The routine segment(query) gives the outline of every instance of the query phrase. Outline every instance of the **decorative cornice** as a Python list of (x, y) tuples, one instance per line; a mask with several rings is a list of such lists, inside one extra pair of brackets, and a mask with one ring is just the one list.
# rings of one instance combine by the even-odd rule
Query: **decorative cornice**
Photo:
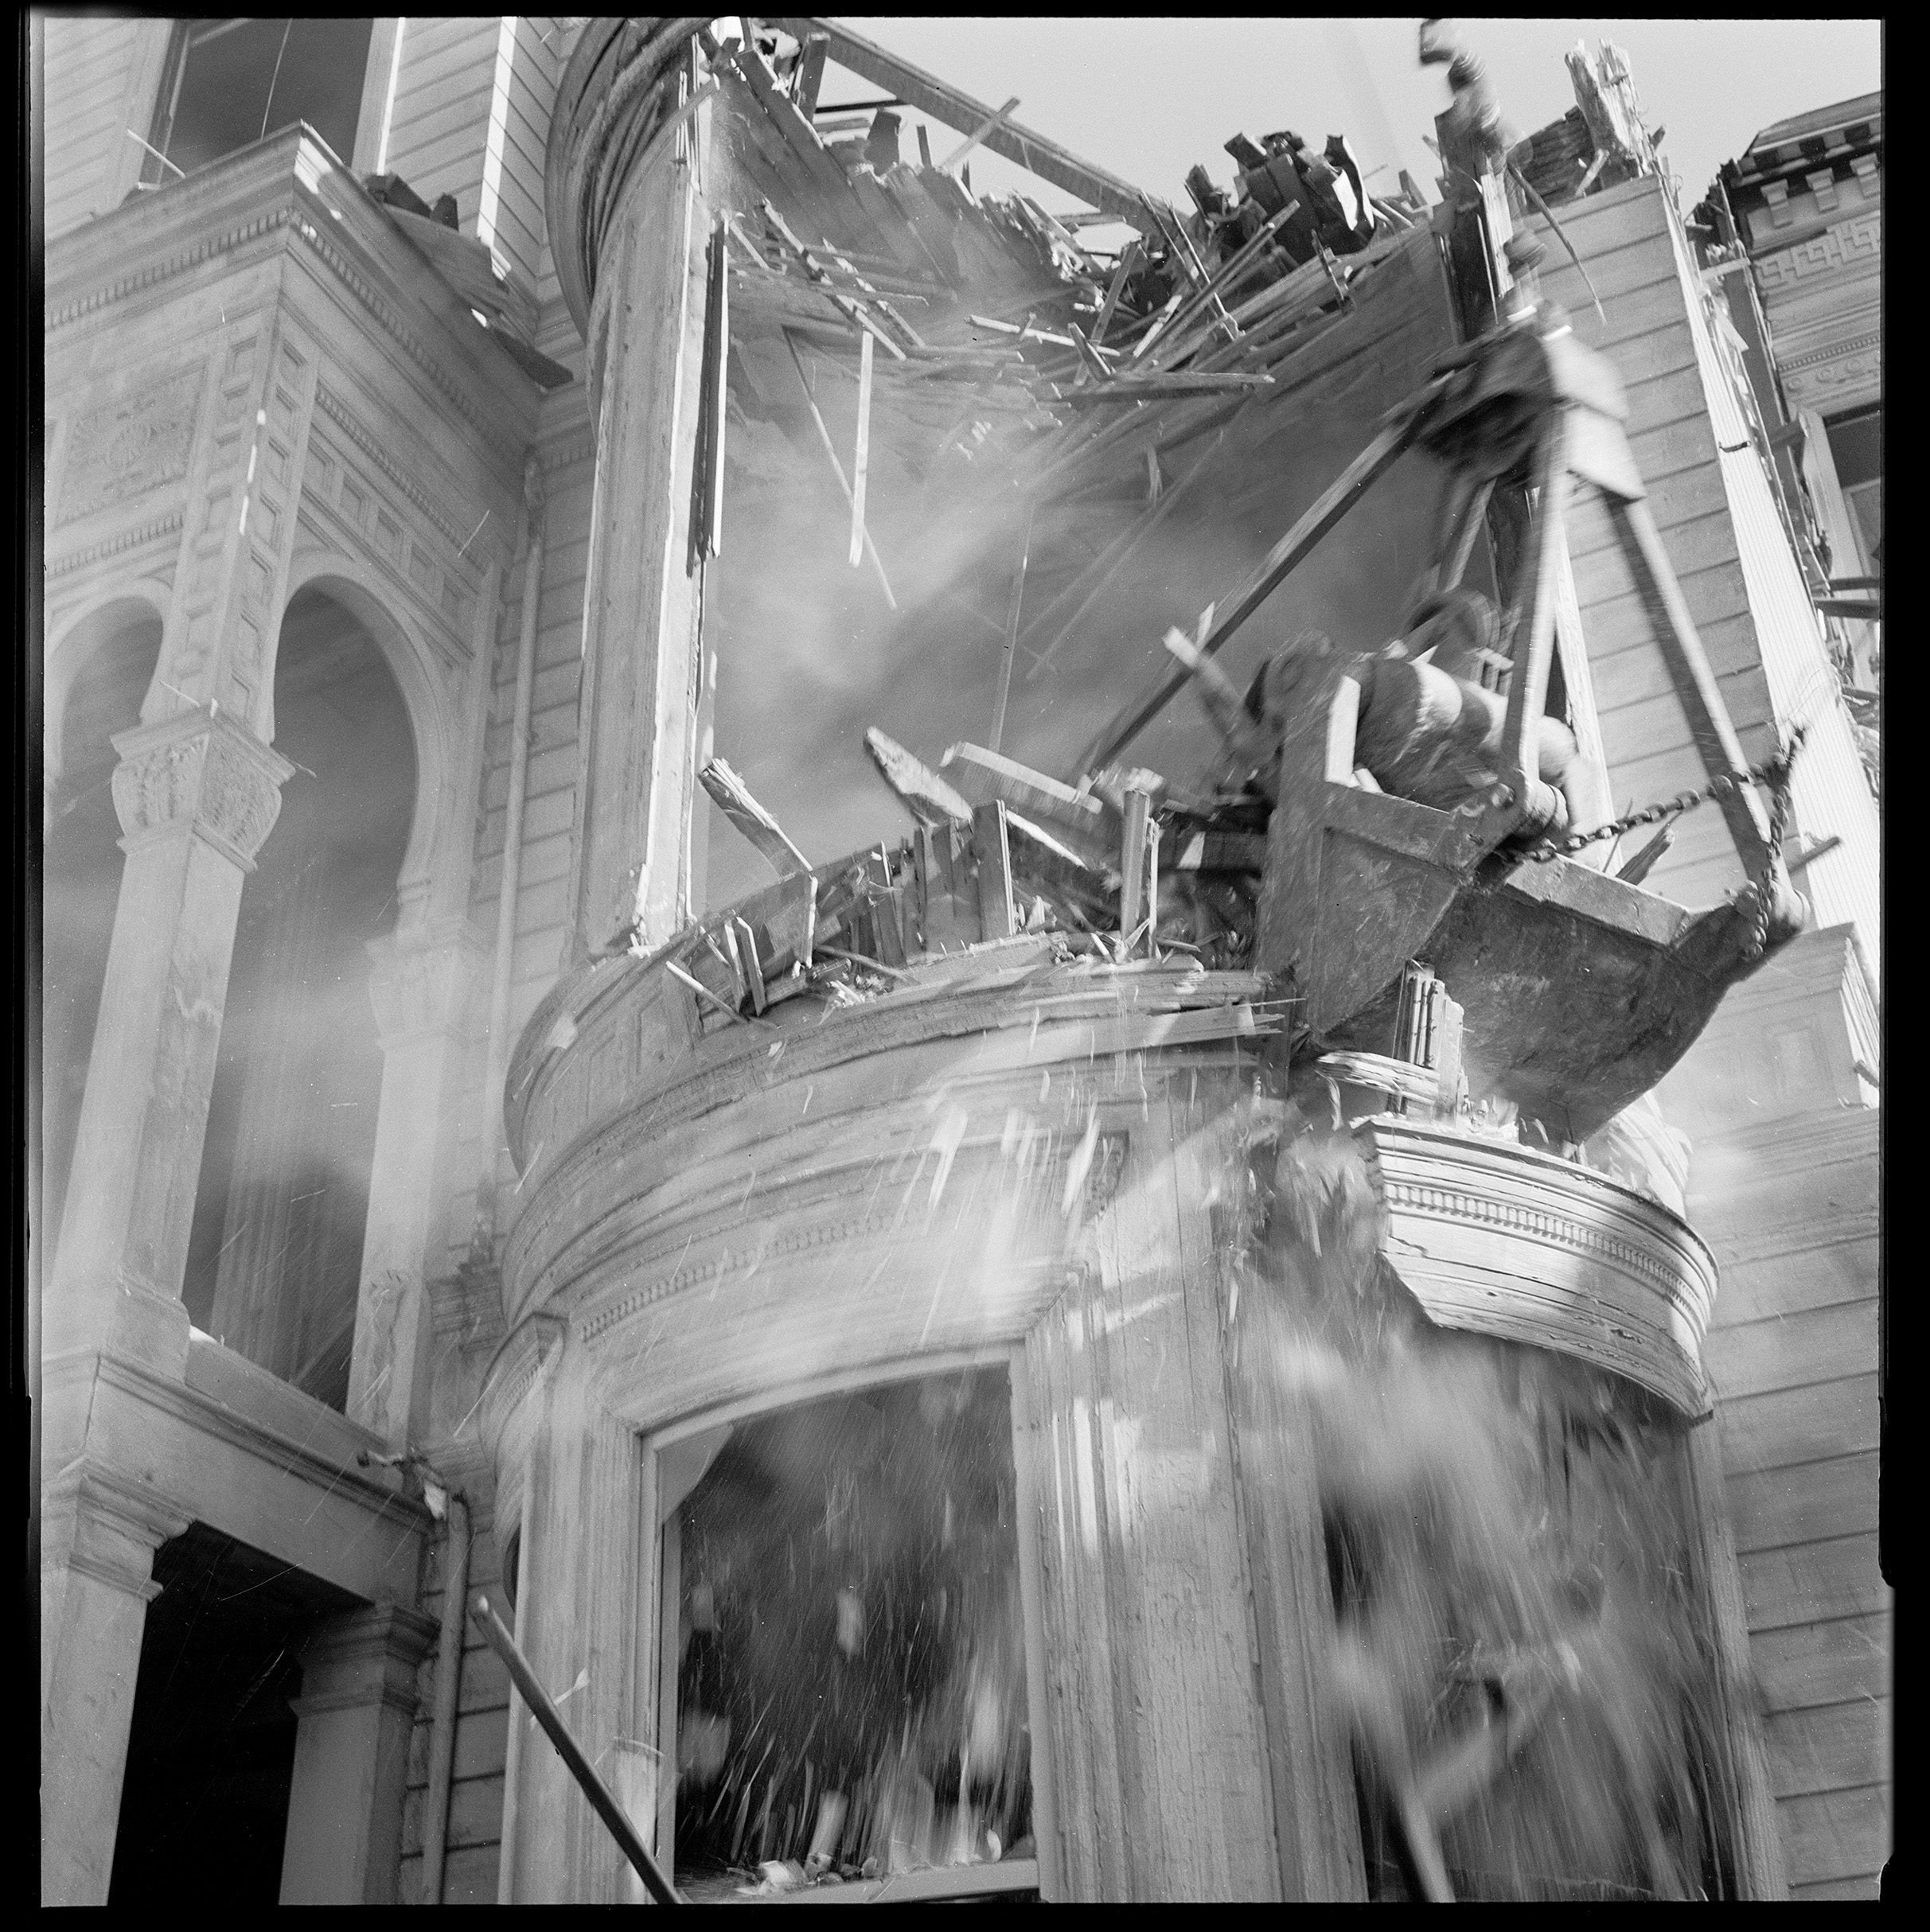
[(1642, 1275), (1664, 1294), (1673, 1295), (1682, 1287), (1683, 1272), (1665, 1265), (1648, 1251), (1583, 1223), (1541, 1209), (1523, 1206), (1455, 1188), (1388, 1180), (1383, 1193), (1389, 1208), (1433, 1215), (1462, 1223), (1503, 1229), (1593, 1255)]
[(47, 563), (44, 572), (49, 580), (57, 578), (111, 556), (179, 532), (183, 524), (183, 513), (178, 509), (120, 532)]
[(845, 1221), (813, 1223), (760, 1241), (754, 1247), (735, 1250), (727, 1247), (710, 1260), (687, 1266), (641, 1288), (628, 1292), (618, 1300), (579, 1319), (577, 1331), (579, 1341), (587, 1342), (665, 1298), (719, 1278), (745, 1264), (886, 1233), (899, 1224), (899, 1209), (880, 1213)]
[(240, 221), (152, 265), (124, 275), (48, 311), (44, 325), (49, 335), (127, 298), (184, 274), (201, 263), (284, 228), (291, 227), (392, 339), (469, 426), (480, 430), (489, 426), (485, 411), (349, 259), (304, 212), (297, 197), (301, 189), (289, 177), (292, 193), (279, 205)]
[(468, 533), (443, 513), (433, 497), (392, 456), (344, 399), (324, 385), (317, 389), (317, 406), (368, 460), (372, 462), (451, 544), (460, 547)]
[(595, 439), (593, 430), (587, 431), (540, 451), (539, 459), (545, 473), (551, 475), (593, 460), (595, 452)]
[[(1364, 1123), (1359, 1130), (1387, 1217), (1387, 1258), (1433, 1322), (1569, 1354), (1637, 1381), (1692, 1417), (1707, 1413), (1711, 1394), (1699, 1353), (1716, 1298), (1717, 1266), (1706, 1245), (1678, 1214), (1606, 1177), (1554, 1158), (1390, 1118)], [(1579, 1265), (1556, 1258), (1562, 1250), (1580, 1258)]]
[(298, 233), (423, 372), (437, 390), (473, 428), (482, 426), (482, 415), (463, 388), (451, 378), (422, 342), (376, 290), (312, 223), (298, 214), (294, 224)]
[(1842, 342), (1834, 343), (1798, 355), (1778, 360), (1784, 374), (1880, 347), (1881, 339), (1881, 332), (1873, 332)]
[(123, 277), (46, 314), (45, 326), (49, 333), (155, 284), (172, 279), (208, 260), (289, 224), (297, 216), (292, 204), (286, 204), (248, 220), (147, 267)]

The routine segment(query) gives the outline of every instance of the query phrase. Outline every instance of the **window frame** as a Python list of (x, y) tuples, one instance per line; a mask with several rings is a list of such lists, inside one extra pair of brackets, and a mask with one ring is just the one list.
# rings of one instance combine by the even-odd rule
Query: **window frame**
[[(632, 1661), (639, 1706), (648, 1698), (657, 1770), (654, 1819), (638, 1821), (666, 1873), (674, 1875), (678, 1661), (673, 1653), (673, 1597), (681, 1598), (681, 1539), (672, 1540), (673, 1521), (661, 1519), (660, 1470), (664, 1453), (725, 1425), (775, 1414), (837, 1395), (969, 1370), (1002, 1366), (1006, 1373), (1017, 1513), (1015, 1524), (1031, 1765), (1032, 1837), (1043, 1846), (1053, 1818), (1047, 1747), (1042, 1579), (1035, 1538), (1026, 1533), (1023, 1505), (1031, 1479), (1024, 1344), (1021, 1342), (908, 1357), (834, 1371), (790, 1385), (775, 1399), (766, 1392), (709, 1407), (637, 1436), (642, 1515), (637, 1528), (645, 1561), (638, 1566), (637, 1646)], [(990, 1864), (931, 1868), (758, 1898), (759, 1903), (934, 1902), (1040, 1891), (1042, 1862), (1037, 1856)]]

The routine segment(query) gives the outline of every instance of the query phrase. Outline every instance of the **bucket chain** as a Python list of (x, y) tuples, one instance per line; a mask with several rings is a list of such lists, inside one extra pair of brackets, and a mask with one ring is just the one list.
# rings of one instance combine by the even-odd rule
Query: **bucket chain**
[(1750, 882), (1755, 913), (1747, 957), (1759, 956), (1766, 942), (1767, 929), (1774, 900), (1775, 855), (1780, 852), (1789, 810), (1789, 775), (1806, 730), (1799, 725), (1776, 757), (1741, 772), (1720, 774), (1708, 785), (1558, 841), (1545, 842), (1529, 850), (1526, 859), (1541, 863), (1578, 851), (1585, 847), (1680, 815), (1732, 792), (1742, 783), (1756, 783), (1766, 788), (1770, 799), (1768, 850), (1771, 855), (1760, 875)]

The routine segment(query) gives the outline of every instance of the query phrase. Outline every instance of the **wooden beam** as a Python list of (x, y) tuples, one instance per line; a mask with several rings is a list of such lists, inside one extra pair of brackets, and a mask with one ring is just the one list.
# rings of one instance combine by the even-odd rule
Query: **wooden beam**
[(1047, 138), (1008, 121), (998, 123), (994, 110), (830, 20), (790, 18), (770, 22), (802, 41), (820, 32), (827, 37), (830, 57), (839, 64), (880, 87), (938, 123), (965, 134), (990, 119), (996, 123), (984, 137), (983, 146), (1149, 235), (1160, 236), (1159, 224), (1140, 190)]
[(805, 36), (797, 78), (795, 99), (799, 111), (806, 120), (815, 120), (817, 99), (829, 46), (828, 37), (821, 33)]
[(1009, 97), (1000, 108), (976, 127), (963, 142), (940, 164), (942, 171), (950, 172), (959, 167), (975, 149), (984, 142), (986, 137), (1006, 122), (1020, 103), (1020, 96)]
[(995, 800), (975, 808), (973, 814), (973, 844), (977, 863), (979, 899), (983, 937), (986, 941), (1013, 937), (1019, 927), (1012, 884), (1012, 867), (1007, 827), (1007, 809), (1002, 802)]

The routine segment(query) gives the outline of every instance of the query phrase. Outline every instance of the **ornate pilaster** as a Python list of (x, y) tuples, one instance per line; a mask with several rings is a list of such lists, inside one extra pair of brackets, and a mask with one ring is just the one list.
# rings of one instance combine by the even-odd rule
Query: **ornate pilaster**
[(187, 1511), (127, 1471), (79, 1458), (48, 1482), (41, 1498), (42, 1900), (47, 1904), (106, 1903), (147, 1603), (159, 1592), (151, 1576), (154, 1552), (188, 1526)]
[(282, 1903), (388, 1904), (395, 1903), (409, 1735), (417, 1704), (418, 1667), (436, 1638), (435, 1621), (396, 1605), (380, 1603), (328, 1619), (315, 1628), (302, 1650), (302, 1694), (291, 1703), (299, 1722), (282, 1876)]
[(294, 768), (227, 713), (188, 712), (117, 735), (122, 762), (111, 782), (127, 854), (46, 1314), (48, 1352), (118, 1341), (157, 1366), (185, 1346), (187, 1322), (178, 1305), (243, 880), (279, 813), (280, 787)]
[(371, 995), (380, 1032), (384, 1069), (362, 1263), (348, 1412), (400, 1449), (407, 1443), (423, 1394), (431, 1330), (427, 1283), (447, 1272), (447, 1192), (463, 1087), (464, 1057), (475, 1028), (478, 995), (485, 982), (488, 958), (482, 943), (465, 920), (451, 918), (372, 943)]

